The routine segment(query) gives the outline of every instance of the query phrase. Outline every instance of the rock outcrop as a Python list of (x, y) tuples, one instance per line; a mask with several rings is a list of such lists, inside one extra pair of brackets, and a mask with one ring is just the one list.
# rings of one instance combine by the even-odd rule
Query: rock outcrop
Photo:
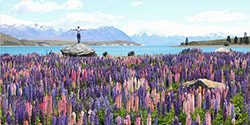
[(96, 56), (95, 50), (91, 48), (88, 47), (82, 43), (78, 43), (80, 44), (75, 44), (68, 46), (64, 47), (66, 48), (61, 49), (62, 54), (66, 56), (78, 56), (82, 57), (91, 56)]

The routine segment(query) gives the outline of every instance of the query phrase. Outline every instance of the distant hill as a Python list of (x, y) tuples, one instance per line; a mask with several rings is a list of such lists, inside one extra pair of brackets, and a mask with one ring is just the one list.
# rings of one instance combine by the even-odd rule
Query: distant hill
[[(75, 43), (74, 41), (70, 41), (54, 40), (32, 40), (20, 39), (16, 39), (16, 38), (6, 34), (0, 33), (0, 45), (3, 46), (58, 46), (67, 45)], [(92, 42), (82, 42), (89, 46), (108, 46), (117, 46), (115, 45), (124, 46), (139, 46), (141, 45), (134, 42), (126, 41), (112, 41), (96, 42), (90, 41)]]
[[(192, 41), (187, 44), (193, 46), (206, 45), (224, 45), (227, 40), (228, 39), (216, 39), (218, 40), (214, 40), (200, 41)], [(233, 45), (234, 43), (234, 38), (231, 38), (231, 41), (233, 41), (229, 44)], [(239, 44), (240, 40), (240, 36), (238, 39), (238, 43), (236, 44)], [(248, 38), (250, 38), (249, 36)]]

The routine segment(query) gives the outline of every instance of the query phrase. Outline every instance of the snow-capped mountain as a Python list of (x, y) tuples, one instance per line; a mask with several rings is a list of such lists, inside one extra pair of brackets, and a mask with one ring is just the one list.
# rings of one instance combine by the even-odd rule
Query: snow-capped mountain
[[(36, 40), (64, 40), (75, 41), (76, 39), (76, 33), (75, 31), (67, 30), (66, 31), (59, 28), (55, 29), (57, 28), (46, 26), (38, 25), (36, 24), (28, 26), (29, 25), (8, 25), (2, 24), (4, 25), (0, 25), (0, 31), (5, 34), (15, 37), (19, 39)], [(118, 40), (123, 41), (132, 41), (128, 35), (127, 35), (122, 31), (114, 27), (110, 26), (105, 26), (107, 27), (100, 27), (96, 29), (88, 29), (81, 32), (82, 40), (83, 41), (96, 41), (94, 42), (114, 41)]]
[[(186, 36), (176, 35), (170, 36), (166, 36), (154, 34), (140, 33), (141, 34), (136, 34), (132, 36), (130, 36), (133, 41), (135, 41), (140, 44), (147, 45), (165, 45), (169, 46), (176, 45), (180, 45), (180, 43), (184, 42), (186, 38)], [(226, 35), (222, 33), (215, 33), (211, 34), (203, 36), (188, 36), (189, 41), (203, 41), (210, 40), (221, 39), (225, 39), (226, 37)]]
[[(105, 27), (101, 27), (94, 29), (89, 29), (82, 31), (81, 30), (82, 41), (95, 42), (116, 41), (132, 41), (145, 45), (163, 45), (167, 46), (176, 45), (180, 45), (180, 43), (185, 41), (186, 37), (186, 36), (177, 35), (169, 36), (160, 35), (156, 34), (152, 34), (142, 33), (129, 36), (127, 34), (120, 30), (112, 26), (103, 26)], [(74, 31), (68, 30), (64, 30), (62, 29), (49, 26), (40, 25), (36, 24), (30, 25), (9, 25), (1, 24), (0, 27), (0, 32), (14, 37), (18, 39), (37, 40), (59, 40), (76, 41), (76, 32)], [(221, 39), (225, 39), (227, 35), (226, 35), (222, 33), (214, 33), (209, 35), (201, 36), (188, 36), (189, 41), (199, 41), (208, 40)]]
[[(118, 40), (127, 41), (132, 41), (129, 36), (122, 31), (112, 26), (107, 26), (105, 27), (100, 27), (96, 29), (90, 29), (82, 31), (81, 30), (82, 40), (85, 41), (114, 41)], [(73, 31), (68, 30), (60, 35), (60, 38), (72, 40), (76, 38), (76, 33)]]

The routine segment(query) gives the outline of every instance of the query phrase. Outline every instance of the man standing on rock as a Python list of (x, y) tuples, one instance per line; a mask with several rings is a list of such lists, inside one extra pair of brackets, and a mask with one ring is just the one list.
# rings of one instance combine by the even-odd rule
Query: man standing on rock
[(72, 31), (76, 31), (77, 33), (77, 39), (79, 45), (81, 38), (80, 31), (83, 31), (85, 29), (80, 29), (79, 25), (77, 28), (78, 29), (71, 29)]

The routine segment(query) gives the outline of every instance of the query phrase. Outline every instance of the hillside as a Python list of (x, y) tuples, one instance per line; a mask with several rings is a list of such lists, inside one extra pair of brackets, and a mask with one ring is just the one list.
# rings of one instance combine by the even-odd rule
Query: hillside
[[(211, 45), (224, 45), (227, 40), (225, 39), (216, 39), (218, 40), (213, 40), (199, 41), (192, 41), (188, 43), (188, 46), (196, 46)], [(236, 44), (234, 42), (234, 38), (231, 38), (232, 43), (231, 41), (230, 45), (237, 45), (240, 43), (240, 38), (238, 38), (238, 43)], [(183, 45), (181, 46), (185, 46), (187, 45)], [(249, 36), (248, 38), (250, 38)]]
[[(1, 33), (0, 34), (0, 45), (3, 46), (59, 46), (73, 44), (74, 42), (75, 41), (71, 41), (53, 40), (31, 40), (21, 39), (19, 40), (14, 37)], [(121, 46), (139, 46), (141, 45), (134, 42), (126, 41), (121, 41), (115, 40), (117, 41), (109, 41), (95, 42), (91, 41), (85, 42), (84, 43), (89, 46), (100, 46), (104, 45), (109, 46), (116, 46), (114, 45)]]

